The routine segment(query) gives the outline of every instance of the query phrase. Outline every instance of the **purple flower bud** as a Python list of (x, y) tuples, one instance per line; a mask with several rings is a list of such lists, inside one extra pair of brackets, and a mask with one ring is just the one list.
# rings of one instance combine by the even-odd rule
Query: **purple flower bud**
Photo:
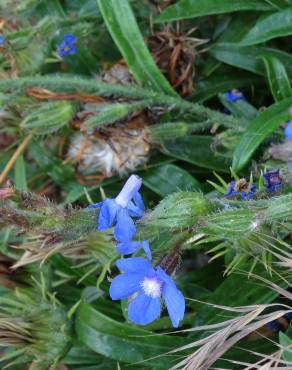
[(280, 172), (278, 168), (277, 170), (275, 170), (269, 171), (263, 174), (263, 176), (265, 180), (265, 187), (268, 192), (273, 193), (271, 192), (276, 192), (282, 189), (283, 185), (282, 181), (282, 177), (280, 176)]
[(127, 207), (129, 203), (134, 197), (142, 186), (142, 179), (136, 175), (131, 175), (123, 187), (121, 191), (115, 199), (115, 202), (123, 208)]
[[(141, 195), (139, 194), (139, 190), (142, 185), (142, 179), (136, 175), (131, 175), (116, 198), (112, 199), (108, 198), (101, 202), (88, 206), (91, 208), (99, 208), (100, 210), (98, 217), (98, 226), (97, 230), (100, 231), (110, 228), (114, 225), (114, 238), (120, 243), (129, 243), (132, 239), (136, 232), (135, 224), (132, 218), (141, 218), (144, 213), (144, 206)], [(151, 254), (146, 245), (145, 242), (142, 246), (149, 255)], [(131, 248), (138, 246), (133, 244)], [(129, 245), (127, 244), (126, 250), (128, 250)]]
[(224, 197), (229, 198), (237, 197), (241, 197), (242, 200), (250, 200), (254, 198), (254, 194), (255, 194), (257, 190), (255, 184), (250, 184), (250, 183), (246, 181), (247, 180), (243, 178), (237, 181), (233, 181), (229, 184), (225, 194), (224, 193)]

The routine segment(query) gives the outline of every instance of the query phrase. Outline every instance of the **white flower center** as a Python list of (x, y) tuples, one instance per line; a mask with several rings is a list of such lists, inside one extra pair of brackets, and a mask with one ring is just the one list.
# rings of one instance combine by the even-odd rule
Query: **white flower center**
[(151, 297), (152, 298), (156, 298), (160, 297), (161, 293), (161, 291), (162, 283), (155, 278), (151, 278), (147, 277), (142, 281), (141, 286), (145, 294)]

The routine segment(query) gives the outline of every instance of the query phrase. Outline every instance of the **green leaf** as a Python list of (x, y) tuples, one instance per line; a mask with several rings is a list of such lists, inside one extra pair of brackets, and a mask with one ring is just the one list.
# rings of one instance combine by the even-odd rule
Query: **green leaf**
[(292, 55), (281, 51), (276, 49), (261, 47), (242, 47), (232, 43), (218, 43), (213, 46), (210, 50), (210, 54), (218, 60), (225, 63), (260, 75), (264, 75), (265, 71), (263, 67), (263, 62), (258, 58), (267, 57), (274, 57), (280, 60), (283, 64), (286, 69), (289, 76), (292, 77)]
[(135, 17), (129, 4), (128, 0), (119, 1), (113, 0), (97, 0), (100, 9), (108, 29), (115, 42), (133, 74), (138, 82), (153, 89), (158, 92), (163, 92), (173, 96), (177, 95), (169, 83), (162, 74), (156, 65), (145, 43), (138, 26)]
[(240, 13), (234, 14), (230, 20), (224, 31), (220, 35), (217, 41), (219, 43), (238, 43), (243, 37), (252, 27), (255, 23), (259, 17), (259, 13), (255, 12), (245, 12), (244, 15)]
[(264, 111), (251, 122), (247, 128), (240, 141), (234, 153), (233, 162), (232, 166), (234, 171), (237, 172), (241, 170), (247, 163), (251, 157), (254, 152), (263, 141), (267, 137), (276, 130), (279, 126), (287, 121), (290, 117), (289, 109), (292, 103), (292, 99), (288, 98), (278, 103), (272, 105)]
[(115, 122), (123, 118), (132, 112), (139, 109), (144, 108), (149, 105), (149, 101), (145, 100), (137, 103), (122, 103), (102, 105), (96, 115), (91, 117), (85, 121), (85, 130), (89, 130), (96, 127), (110, 124)]
[(275, 101), (280, 101), (284, 99), (292, 96), (292, 91), (290, 82), (288, 77), (287, 72), (284, 66), (279, 59), (272, 57), (262, 57), (266, 68), (267, 76), (271, 92), (272, 92)]
[(143, 180), (143, 184), (149, 188), (156, 193), (163, 197), (171, 193), (179, 191), (200, 189), (200, 183), (187, 172), (183, 169), (173, 164), (167, 164), (162, 166), (148, 170), (144, 175), (142, 175)]
[(291, 6), (291, 0), (265, 0), (269, 3), (275, 7), (275, 9), (284, 9), (288, 7), (290, 4)]
[(212, 76), (198, 82), (194, 95), (192, 96), (192, 100), (198, 102), (203, 102), (215, 96), (219, 93), (223, 93), (229, 90), (234, 89), (234, 87), (240, 88), (246, 86), (254, 85), (260, 82), (260, 79), (251, 75), (240, 76), (239, 74), (232, 74), (228, 73), (220, 76)]
[(223, 94), (219, 94), (219, 98), (222, 104), (230, 111), (233, 116), (241, 118), (245, 118), (248, 122), (256, 117), (258, 113), (258, 110), (253, 106), (247, 102), (243, 100), (239, 100), (235, 102), (230, 102)]
[(240, 42), (241, 46), (253, 45), (261, 43), (277, 37), (286, 36), (292, 34), (292, 8), (287, 8), (287, 9), (267, 15), (260, 17), (256, 23), (253, 28), (250, 29)]
[(71, 103), (64, 101), (58, 101), (52, 102), (44, 103), (38, 108), (28, 114), (22, 122), (21, 127), (28, 130), (35, 129), (37, 134), (48, 134), (57, 131), (68, 123), (72, 117), (74, 113), (73, 105)]
[[(241, 307), (258, 304), (265, 304), (273, 302), (278, 295), (278, 293), (263, 284), (259, 284), (257, 280), (253, 278), (248, 278), (248, 274), (252, 266), (252, 262), (242, 265), (239, 273), (235, 273), (224, 278), (220, 285), (212, 292), (207, 294), (200, 298), (203, 302), (207, 302), (229, 307)], [(218, 322), (222, 322), (228, 313), (224, 310), (210, 305), (193, 303), (198, 314), (197, 317), (198, 323), (204, 322), (205, 325)], [(257, 266), (254, 272), (255, 274), (264, 278), (285, 288), (286, 282), (279, 281), (278, 277), (274, 275), (272, 278), (266, 270), (261, 266)], [(233, 313), (229, 311), (228, 314), (228, 318), (238, 316), (238, 313)], [(194, 336), (202, 334), (200, 332)]]
[(212, 151), (212, 145), (214, 140), (211, 136), (196, 135), (179, 139), (175, 141), (171, 141), (165, 142), (163, 148), (165, 152), (169, 155), (174, 157), (196, 165), (201, 167), (224, 172), (229, 172), (229, 168), (232, 160), (219, 156)]
[(231, 1), (221, 0), (182, 0), (177, 3), (169, 7), (156, 18), (155, 22), (167, 22), (176, 20), (192, 18), (204, 16), (214, 14), (219, 14), (233, 12), (243, 11), (247, 10), (260, 11), (266, 11), (273, 10), (273, 7), (266, 2), (261, 0), (235, 0)]
[(128, 363), (135, 363), (143, 361), (144, 365), (155, 366), (155, 369), (164, 369), (170, 367), (172, 359), (168, 356), (163, 356), (163, 354), (176, 347), (182, 344), (186, 344), (188, 340), (178, 337), (172, 337), (164, 335), (152, 335), (155, 333), (136, 327), (132, 325), (118, 322), (104, 315), (95, 309), (90, 305), (82, 302), (78, 310), (76, 322), (76, 328), (77, 334), (82, 343), (95, 352), (116, 360)]
[(14, 174), (15, 186), (17, 190), (27, 190), (26, 172), (26, 168), (24, 159), (22, 154), (21, 154), (15, 163), (14, 170)]
[(281, 331), (279, 333), (279, 338), (281, 346), (285, 349), (282, 356), (283, 356), (284, 361), (288, 361), (286, 362), (290, 364), (292, 363), (292, 339), (287, 335)]

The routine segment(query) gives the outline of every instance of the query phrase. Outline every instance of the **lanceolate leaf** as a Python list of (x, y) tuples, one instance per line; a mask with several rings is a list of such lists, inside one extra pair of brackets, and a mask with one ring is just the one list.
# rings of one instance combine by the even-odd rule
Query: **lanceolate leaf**
[(212, 97), (217, 95), (219, 93), (223, 93), (234, 88), (235, 85), (238, 88), (248, 85), (252, 85), (257, 84), (261, 80), (256, 76), (248, 75), (246, 74), (242, 76), (238, 74), (237, 75), (228, 73), (221, 76), (216, 76), (210, 77), (205, 80), (199, 81), (197, 84), (196, 90), (193, 96), (193, 100), (197, 102), (202, 102)]
[(247, 128), (241, 139), (239, 144), (236, 149), (234, 153), (233, 162), (232, 166), (235, 172), (239, 171), (247, 164), (251, 157), (254, 152), (263, 141), (267, 137), (276, 130), (279, 126), (287, 121), (290, 117), (289, 109), (292, 103), (292, 97), (284, 100), (269, 107), (254, 120), (250, 124)]
[[(280, 344), (283, 348), (284, 349), (285, 349), (282, 356), (283, 356), (283, 358), (287, 363), (288, 364), (292, 364), (292, 339), (287, 335), (282, 332), (279, 333)], [(290, 366), (286, 365), (288, 366), (287, 368)]]
[(23, 154), (21, 154), (15, 163), (14, 169), (14, 173), (15, 185), (18, 190), (27, 190), (26, 168), (26, 165), (24, 159)]
[(253, 72), (260, 75), (265, 75), (265, 70), (261, 57), (274, 57), (280, 60), (285, 67), (289, 76), (292, 76), (292, 55), (288, 53), (275, 49), (263, 47), (241, 47), (234, 43), (217, 43), (210, 49), (210, 53), (218, 60), (227, 64), (246, 70)]
[(143, 179), (143, 183), (152, 190), (161, 196), (165, 196), (171, 193), (184, 190), (191, 190), (200, 189), (200, 183), (185, 170), (173, 164), (167, 164), (162, 166), (148, 170), (142, 177)]
[(79, 306), (76, 322), (76, 331), (81, 342), (95, 352), (116, 360), (133, 364), (142, 361), (144, 365), (155, 366), (155, 369), (162, 369), (169, 368), (171, 364), (171, 357), (162, 355), (179, 345), (186, 344), (188, 341), (182, 338), (163, 335), (154, 336), (152, 332), (134, 326), (130, 324), (121, 323), (113, 320), (96, 310), (89, 304), (83, 303)]
[(162, 92), (172, 95), (177, 95), (168, 82), (161, 73), (154, 61), (144, 41), (131, 8), (129, 4), (128, 0), (119, 1), (113, 0), (97, 0), (106, 24), (110, 33), (133, 74), (138, 82), (146, 86), (153, 88), (155, 91)]
[(212, 151), (212, 146), (214, 139), (209, 136), (197, 135), (187, 137), (173, 141), (165, 142), (163, 146), (167, 154), (190, 163), (197, 165), (197, 166), (215, 170), (225, 172), (229, 172), (230, 163), (228, 159), (218, 156), (218, 154)]
[(242, 39), (240, 44), (244, 46), (258, 44), (277, 37), (291, 35), (292, 33), (292, 8), (287, 8), (287, 9), (277, 12), (271, 14), (267, 16), (262, 16), (256, 23)]
[(263, 60), (265, 64), (269, 85), (275, 101), (280, 101), (286, 98), (291, 97), (292, 93), (291, 85), (285, 68), (283, 64), (276, 58), (270, 57), (264, 57)]
[(192, 18), (214, 14), (227, 13), (231, 12), (235, 12), (247, 10), (260, 11), (264, 11), (273, 10), (273, 7), (266, 2), (261, 0), (235, 0), (231, 1), (221, 0), (182, 0), (177, 3), (167, 8), (156, 20), (156, 22), (166, 22), (183, 19)]

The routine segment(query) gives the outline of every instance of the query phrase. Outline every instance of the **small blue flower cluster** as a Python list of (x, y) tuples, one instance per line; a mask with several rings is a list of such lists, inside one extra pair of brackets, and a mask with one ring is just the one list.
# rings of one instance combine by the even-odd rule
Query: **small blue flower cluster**
[(235, 102), (239, 100), (247, 101), (246, 100), (246, 99), (242, 92), (240, 90), (234, 89), (229, 91), (225, 93), (224, 94), (225, 98), (229, 101), (231, 102)]
[(74, 35), (70, 34), (65, 34), (61, 43), (57, 45), (57, 52), (60, 57), (63, 58), (68, 55), (73, 55), (77, 53), (77, 39)]
[(285, 128), (285, 131), (284, 132), (287, 139), (291, 140), (292, 138), (292, 120), (290, 120), (287, 124)]
[(276, 170), (269, 171), (263, 174), (263, 176), (265, 180), (265, 187), (268, 192), (271, 193), (277, 192), (282, 189), (283, 185), (282, 181), (282, 177), (280, 175), (280, 170), (278, 169)]
[(272, 321), (267, 324), (266, 325), (267, 328), (272, 331), (285, 331), (287, 328), (284, 326), (288, 326), (292, 319), (292, 312), (287, 312), (289, 313), (284, 314), (283, 318), (275, 320)]
[[(243, 200), (249, 200), (254, 199), (254, 196), (257, 191), (257, 188), (255, 184), (249, 184), (245, 179), (241, 179), (236, 181), (235, 180), (230, 182), (226, 191), (224, 195), (226, 198), (230, 198), (239, 197)], [(275, 193), (281, 190), (283, 187), (282, 177), (280, 175), (280, 171), (281, 170), (277, 169), (266, 172), (263, 174), (265, 190), (269, 193)]]
[(136, 232), (136, 227), (133, 219), (141, 219), (145, 210), (142, 198), (139, 192), (142, 182), (141, 178), (135, 175), (131, 175), (118, 195), (115, 199), (108, 198), (101, 202), (88, 206), (91, 208), (99, 208), (98, 223), (97, 231), (101, 231), (114, 226), (113, 234), (117, 244), (117, 248), (118, 252), (124, 255), (135, 253), (139, 248), (143, 248), (148, 259), (137, 257), (126, 258), (119, 259), (116, 263), (117, 267), (124, 272), (113, 279), (110, 288), (110, 295), (113, 300), (117, 300), (129, 298), (135, 293), (135, 297), (131, 299), (128, 310), (128, 316), (131, 321), (137, 324), (145, 325), (153, 321), (159, 317), (161, 310), (161, 298), (163, 298), (171, 320), (174, 327), (178, 327), (180, 321), (183, 319), (185, 310), (185, 300), (182, 294), (176, 287), (171, 277), (159, 266), (153, 267), (150, 261), (152, 259), (149, 240), (139, 241), (132, 240)]
[(0, 35), (0, 47), (5, 45), (6, 41), (6, 38), (4, 36)]
[(227, 198), (231, 198), (239, 196), (242, 200), (250, 200), (254, 198), (254, 195), (256, 191), (256, 185), (254, 184), (250, 185), (245, 179), (241, 179), (237, 181), (233, 180), (228, 186), (226, 193), (223, 195)]

